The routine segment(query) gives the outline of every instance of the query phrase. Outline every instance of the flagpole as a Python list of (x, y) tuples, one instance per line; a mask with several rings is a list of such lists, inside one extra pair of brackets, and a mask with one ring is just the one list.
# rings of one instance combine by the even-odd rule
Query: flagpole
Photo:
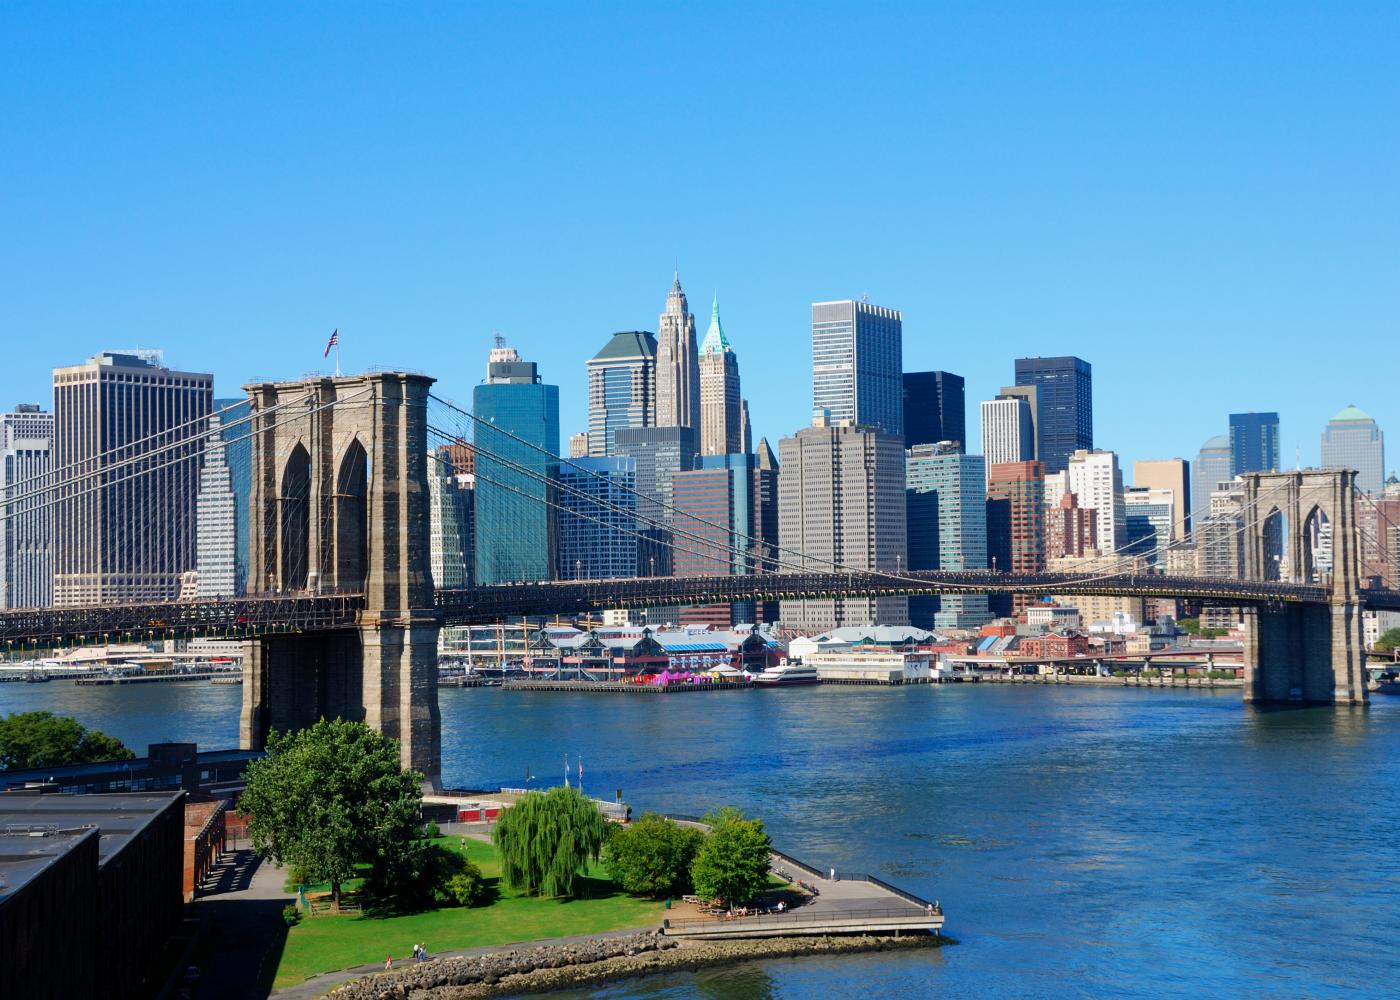
[(336, 361), (335, 376), (340, 378), (342, 374), (340, 363), (340, 359), (339, 340), (337, 335), (336, 347), (335, 345)]

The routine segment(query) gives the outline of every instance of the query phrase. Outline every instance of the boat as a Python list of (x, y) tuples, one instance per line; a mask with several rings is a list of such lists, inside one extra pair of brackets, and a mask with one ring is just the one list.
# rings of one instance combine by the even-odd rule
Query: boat
[(1370, 693), (1393, 695), (1400, 694), (1400, 671), (1395, 668), (1386, 669), (1380, 668), (1372, 668), (1368, 669), (1369, 679), (1367, 688)]
[(820, 683), (820, 677), (815, 667), (798, 664), (791, 664), (784, 660), (777, 665), (763, 670), (754, 679), (755, 684), (761, 686), (788, 686), (807, 685)]

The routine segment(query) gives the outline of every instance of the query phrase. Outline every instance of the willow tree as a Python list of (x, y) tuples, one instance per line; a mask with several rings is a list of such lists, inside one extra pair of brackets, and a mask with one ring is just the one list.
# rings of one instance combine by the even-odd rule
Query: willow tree
[(507, 886), (533, 896), (574, 896), (589, 862), (599, 859), (605, 836), (605, 821), (597, 805), (576, 789), (557, 787), (544, 792), (528, 792), (517, 804), (503, 812), (492, 831), (492, 839), (499, 852), (502, 876)]

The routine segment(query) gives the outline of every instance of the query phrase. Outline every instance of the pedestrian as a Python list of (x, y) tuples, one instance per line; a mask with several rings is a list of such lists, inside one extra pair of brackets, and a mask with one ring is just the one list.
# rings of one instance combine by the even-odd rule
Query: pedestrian
[(833, 866), (830, 870), (830, 878), (832, 882), (836, 881), (836, 870)]
[(420, 945), (420, 961), (427, 961), (428, 959), (426, 948), (424, 945)]
[(461, 840), (461, 850), (464, 854), (466, 850), (466, 837), (462, 835)]
[(926, 908), (927, 915), (931, 918), (934, 914), (934, 908), (932, 904), (928, 904)]
[(392, 959), (391, 955), (386, 956), (385, 970), (391, 969), (392, 965)]

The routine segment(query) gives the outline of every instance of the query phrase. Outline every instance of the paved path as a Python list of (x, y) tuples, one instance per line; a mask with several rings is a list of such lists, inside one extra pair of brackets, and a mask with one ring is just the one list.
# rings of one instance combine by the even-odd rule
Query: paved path
[(227, 852), (201, 885), (194, 912), (204, 925), (201, 951), (205, 958), (198, 993), (199, 1000), (241, 1000), (268, 995), (257, 987), (263, 962), (276, 963), (287, 933), (280, 911), (295, 898), (283, 891), (284, 873), (272, 864), (261, 862), (252, 851)]

